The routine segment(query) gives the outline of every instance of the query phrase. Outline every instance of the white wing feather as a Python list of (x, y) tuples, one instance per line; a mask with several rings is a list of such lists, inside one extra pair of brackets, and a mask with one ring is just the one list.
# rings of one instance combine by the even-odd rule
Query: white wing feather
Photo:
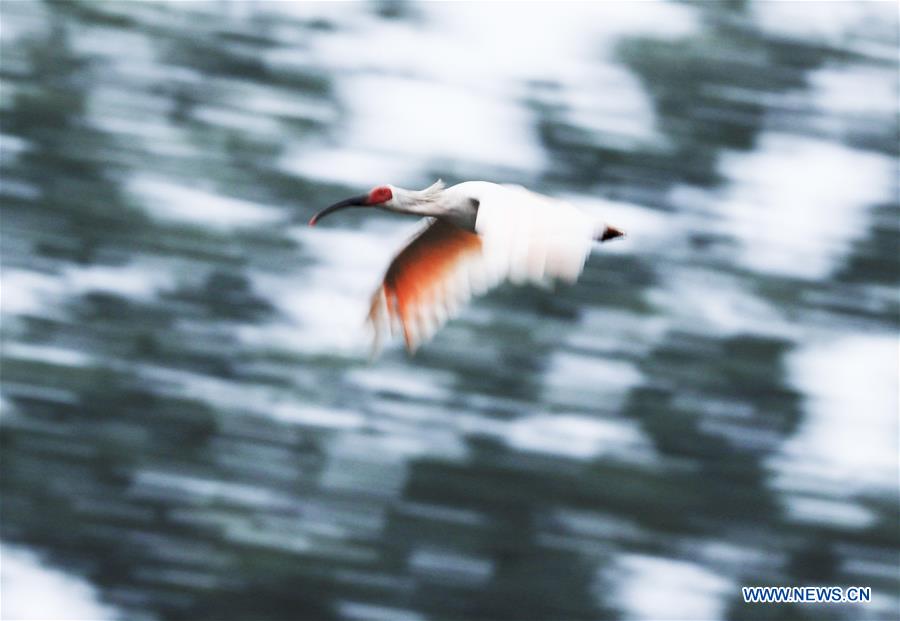
[(517, 284), (527, 282), (543, 284), (557, 278), (571, 283), (578, 279), (591, 250), (596, 228), (593, 220), (573, 205), (536, 194), (520, 186), (496, 186), (496, 190), (492, 191), (480, 201), (475, 229), (482, 239), (486, 269), (495, 283), (506, 278)]

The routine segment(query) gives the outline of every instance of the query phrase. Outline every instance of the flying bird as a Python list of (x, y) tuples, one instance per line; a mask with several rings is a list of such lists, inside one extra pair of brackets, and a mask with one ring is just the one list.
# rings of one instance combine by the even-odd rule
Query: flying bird
[(374, 349), (378, 351), (384, 334), (401, 329), (407, 349), (410, 354), (426, 341), (474, 295), (483, 293), (503, 282), (544, 284), (557, 280), (573, 283), (577, 280), (595, 241), (604, 242), (624, 235), (620, 229), (596, 220), (569, 203), (532, 192), (521, 186), (478, 181), (464, 182), (447, 188), (439, 181), (424, 190), (414, 191), (390, 185), (377, 186), (367, 193), (340, 201), (316, 213), (308, 223), (313, 226), (326, 215), (351, 207), (381, 208), (388, 211), (426, 217), (422, 228), (393, 259), (372, 299), (368, 318), (375, 332)]

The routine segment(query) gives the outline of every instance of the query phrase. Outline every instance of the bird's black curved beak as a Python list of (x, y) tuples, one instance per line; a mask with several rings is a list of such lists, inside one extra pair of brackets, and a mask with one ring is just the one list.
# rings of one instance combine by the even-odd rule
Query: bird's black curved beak
[(364, 194), (346, 199), (332, 205), (316, 213), (308, 222), (309, 226), (315, 226), (318, 221), (325, 216), (339, 210), (354, 207), (362, 207), (367, 206), (367, 202), (368, 196)]
[(623, 231), (615, 227), (610, 226), (606, 226), (600, 238), (600, 242), (604, 242), (626, 235)]

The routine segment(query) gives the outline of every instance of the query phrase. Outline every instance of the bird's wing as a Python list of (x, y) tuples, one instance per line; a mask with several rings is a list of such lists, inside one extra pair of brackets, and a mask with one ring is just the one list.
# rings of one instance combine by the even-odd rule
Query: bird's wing
[(596, 224), (593, 219), (571, 204), (534, 193), (520, 186), (504, 185), (481, 200), (474, 228), (482, 239), (484, 256), (488, 271), (497, 281), (507, 277), (513, 283), (530, 282), (540, 284), (556, 279), (573, 282), (578, 278), (590, 253), (596, 231)]
[(375, 352), (379, 348), (382, 335), (387, 331), (394, 332), (398, 326), (402, 330), (407, 349), (412, 352), (446, 322), (471, 295), (474, 283), (478, 280), (479, 265), (482, 259), (482, 243), (478, 235), (441, 220), (429, 220), (424, 227), (392, 261), (379, 288), (374, 294), (369, 314), (369, 319), (375, 331)]
[(581, 272), (591, 248), (594, 231), (593, 222), (574, 206), (547, 198), (516, 186), (498, 186), (498, 190), (480, 199), (474, 234), (443, 220), (431, 220), (392, 261), (379, 288), (373, 296), (369, 317), (375, 332), (375, 352), (379, 348), (382, 334), (400, 327), (410, 353), (427, 340), (475, 294), (482, 294), (506, 279), (516, 283), (532, 282), (542, 284), (557, 278), (573, 283)]

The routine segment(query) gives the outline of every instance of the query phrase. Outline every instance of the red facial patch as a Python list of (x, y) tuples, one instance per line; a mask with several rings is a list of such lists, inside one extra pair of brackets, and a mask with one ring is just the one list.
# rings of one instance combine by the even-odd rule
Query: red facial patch
[(367, 204), (372, 205), (382, 204), (392, 199), (392, 192), (390, 188), (386, 186), (380, 186), (373, 189), (368, 195)]

